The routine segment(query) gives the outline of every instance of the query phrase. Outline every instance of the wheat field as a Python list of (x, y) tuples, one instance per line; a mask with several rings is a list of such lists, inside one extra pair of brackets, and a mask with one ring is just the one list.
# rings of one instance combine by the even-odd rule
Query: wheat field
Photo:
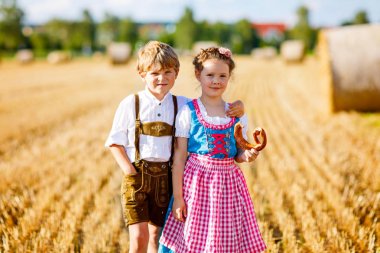
[[(53, 65), (40, 61), (24, 66), (8, 61), (2, 61), (0, 68), (0, 252), (128, 252), (128, 233), (123, 224), (119, 195), (122, 174), (104, 144), (118, 103), (127, 95), (142, 89), (143, 85), (136, 72), (134, 59), (126, 65), (113, 67), (104, 59), (83, 59), (60, 65)], [(250, 57), (236, 57), (237, 67), (224, 98), (229, 101), (239, 99), (243, 101), (250, 120), (251, 129), (257, 126), (265, 127), (268, 137), (268, 144), (255, 163), (242, 165), (252, 196), (260, 227), (268, 247), (267, 252), (380, 252), (380, 113), (339, 112), (333, 115), (326, 113), (327, 96), (325, 88), (321, 84), (318, 59), (309, 56), (302, 64), (285, 65), (280, 59), (269, 61), (254, 60)], [(197, 97), (200, 91), (191, 67), (191, 58), (182, 56), (180, 73), (173, 90), (173, 94)]]

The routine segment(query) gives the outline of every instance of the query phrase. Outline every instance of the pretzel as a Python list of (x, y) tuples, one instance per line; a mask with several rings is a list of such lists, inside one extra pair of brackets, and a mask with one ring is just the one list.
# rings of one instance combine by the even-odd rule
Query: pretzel
[[(239, 148), (246, 150), (254, 149), (257, 151), (261, 151), (266, 145), (267, 141), (266, 134), (264, 129), (259, 127), (254, 130), (253, 135), (254, 140), (256, 144), (257, 145), (253, 145), (244, 139), (242, 132), (242, 126), (239, 121), (235, 126), (234, 129), (234, 136), (236, 141)], [(261, 136), (262, 140), (262, 142), (261, 143), (258, 137)]]

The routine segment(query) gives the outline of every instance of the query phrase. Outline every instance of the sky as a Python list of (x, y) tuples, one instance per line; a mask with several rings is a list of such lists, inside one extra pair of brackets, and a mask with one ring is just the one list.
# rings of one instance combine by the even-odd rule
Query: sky
[(54, 17), (72, 20), (80, 19), (83, 10), (88, 9), (93, 17), (98, 21), (102, 20), (106, 12), (117, 16), (121, 18), (130, 18), (137, 22), (176, 22), (183, 15), (185, 7), (190, 7), (193, 11), (196, 21), (207, 20), (211, 22), (220, 21), (227, 23), (233, 23), (241, 19), (245, 18), (253, 22), (281, 22), (291, 26), (295, 24), (296, 20), (296, 11), (299, 6), (304, 5), (308, 7), (310, 23), (314, 26), (339, 26), (343, 21), (352, 20), (358, 10), (362, 10), (366, 11), (369, 19), (372, 23), (380, 23), (380, 0), (18, 0), (18, 5), (22, 8), (25, 13), (25, 21), (29, 24), (40, 24), (46, 22)]

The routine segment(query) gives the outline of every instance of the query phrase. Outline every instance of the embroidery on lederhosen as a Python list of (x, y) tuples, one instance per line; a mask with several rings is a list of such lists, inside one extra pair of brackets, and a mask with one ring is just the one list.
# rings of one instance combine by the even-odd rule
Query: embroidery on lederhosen
[(135, 93), (135, 111), (136, 115), (135, 124), (135, 161), (138, 163), (140, 159), (139, 142), (140, 134), (148, 135), (156, 137), (167, 136), (172, 136), (172, 147), (170, 161), (172, 160), (173, 152), (174, 135), (175, 127), (175, 121), (178, 108), (176, 96), (172, 95), (174, 108), (173, 125), (171, 125), (165, 122), (148, 122), (142, 123), (140, 119), (139, 106), (139, 95)]

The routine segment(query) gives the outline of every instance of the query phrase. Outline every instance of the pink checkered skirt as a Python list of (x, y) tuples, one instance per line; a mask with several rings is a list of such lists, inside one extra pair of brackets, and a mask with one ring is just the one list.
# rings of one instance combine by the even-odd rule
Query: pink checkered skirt
[(184, 197), (187, 207), (187, 217), (185, 223), (175, 220), (171, 212), (166, 222), (162, 235), (159, 242), (177, 253), (198, 253), (202, 252), (227, 253), (246, 253), (261, 252), (265, 250), (266, 246), (263, 240), (257, 224), (252, 201), (247, 188), (244, 176), (238, 166), (234, 163), (233, 158), (221, 159), (214, 159), (207, 156), (197, 155), (192, 154), (185, 165), (183, 191)]

